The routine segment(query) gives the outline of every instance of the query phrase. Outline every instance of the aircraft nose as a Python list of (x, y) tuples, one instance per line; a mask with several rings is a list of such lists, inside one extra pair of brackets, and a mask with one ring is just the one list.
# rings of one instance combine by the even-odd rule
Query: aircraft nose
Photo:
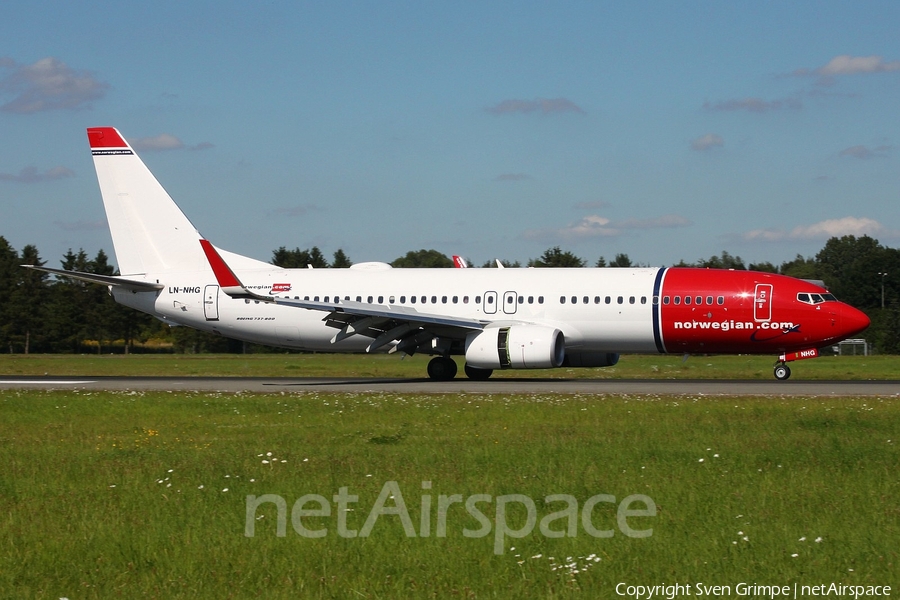
[(844, 337), (850, 337), (861, 332), (870, 326), (870, 318), (861, 311), (849, 305), (843, 304), (840, 311), (840, 320), (841, 326), (844, 332)]

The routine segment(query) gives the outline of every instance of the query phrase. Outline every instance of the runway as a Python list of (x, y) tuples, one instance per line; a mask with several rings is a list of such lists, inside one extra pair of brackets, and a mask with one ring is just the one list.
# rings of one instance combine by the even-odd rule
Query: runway
[(185, 391), (277, 393), (331, 392), (354, 393), (417, 393), (440, 394), (458, 393), (491, 394), (586, 394), (720, 395), (853, 397), (900, 396), (900, 381), (815, 381), (791, 380), (784, 382), (773, 380), (676, 380), (642, 379), (617, 380), (601, 379), (560, 379), (498, 378), (485, 381), (474, 381), (463, 378), (440, 382), (424, 379), (330, 378), (293, 378), (261, 377), (255, 378), (201, 377), (73, 377), (0, 376), (0, 389), (27, 389), (137, 391)]

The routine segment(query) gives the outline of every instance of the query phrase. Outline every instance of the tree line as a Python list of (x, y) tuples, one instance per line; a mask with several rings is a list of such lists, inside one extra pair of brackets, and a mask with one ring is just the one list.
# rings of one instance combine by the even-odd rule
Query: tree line
[[(114, 303), (106, 287), (65, 278), (56, 279), (44, 272), (23, 268), (19, 265), (46, 265), (36, 247), (28, 244), (19, 253), (0, 235), (0, 352), (16, 353), (195, 352), (240, 352), (248, 349), (246, 344), (183, 327), (172, 327), (148, 315)], [(900, 250), (884, 246), (870, 236), (832, 237), (814, 257), (797, 256), (778, 265), (768, 262), (747, 264), (739, 257), (726, 252), (692, 262), (682, 260), (674, 265), (707, 268), (746, 269), (782, 274), (802, 279), (821, 280), (839, 299), (865, 311), (872, 320), (872, 327), (864, 334), (880, 353), (900, 354)], [(346, 268), (353, 264), (340, 248), (328, 259), (318, 247), (290, 250), (283, 246), (273, 251), (270, 263), (286, 268)], [(556, 246), (527, 261), (526, 267), (624, 267), (647, 266), (633, 263), (626, 253), (618, 253), (609, 261), (602, 257), (590, 263), (573, 253)], [(62, 269), (105, 275), (118, 274), (102, 249), (91, 259), (82, 248), (75, 252), (69, 249), (60, 260)], [(438, 251), (422, 249), (408, 252), (389, 263), (396, 268), (453, 268), (453, 259)], [(523, 267), (519, 261), (500, 260), (505, 268)], [(481, 268), (496, 268), (497, 260), (482, 263)], [(260, 347), (253, 347), (253, 351), (265, 351)]]

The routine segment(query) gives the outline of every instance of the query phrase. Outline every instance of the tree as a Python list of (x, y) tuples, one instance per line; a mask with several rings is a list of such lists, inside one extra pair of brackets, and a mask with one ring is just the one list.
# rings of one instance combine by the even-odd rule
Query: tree
[(404, 257), (399, 257), (390, 263), (394, 268), (453, 268), (453, 263), (452, 259), (434, 249), (428, 250), (422, 249), (418, 251), (409, 251)]
[(631, 260), (627, 254), (622, 253), (618, 253), (615, 257), (609, 264), (610, 267), (630, 268), (634, 265)]
[(598, 259), (598, 260), (595, 265), (595, 267), (600, 268), (604, 268), (608, 266), (606, 259), (602, 256)]
[(580, 258), (568, 251), (562, 251), (559, 245), (546, 250), (539, 259), (531, 259), (528, 263), (528, 267), (550, 267), (554, 268), (567, 267), (585, 267), (585, 262)]
[(746, 270), (746, 267), (742, 259), (738, 256), (732, 256), (727, 251), (723, 251), (719, 257), (714, 255), (707, 259), (701, 259), (696, 266), (703, 268), (716, 268), (723, 269)]
[(815, 256), (821, 276), (830, 290), (842, 300), (858, 308), (875, 308), (881, 306), (881, 277), (878, 272), (890, 272), (889, 257), (879, 242), (868, 236), (855, 237), (850, 235), (839, 238), (833, 237), (827, 241), (825, 247)]
[(17, 270), (22, 270), (19, 266), (18, 253), (12, 248), (4, 237), (0, 236), (0, 344), (4, 348), (8, 348), (9, 352), (13, 352), (12, 343), (14, 316), (12, 312), (13, 307), (12, 300), (13, 294), (17, 286), (18, 275)]
[(777, 272), (789, 276), (797, 278), (814, 280), (821, 279), (819, 264), (814, 258), (806, 258), (799, 254), (797, 254), (794, 260), (783, 262)]
[[(29, 355), (33, 343), (39, 340), (43, 322), (45, 302), (49, 292), (49, 274), (31, 269), (25, 269), (17, 265), (18, 271), (17, 284), (11, 295), (8, 310), (8, 317), (11, 328), (12, 338), (21, 345), (24, 353)], [(28, 265), (41, 266), (46, 263), (40, 259), (37, 247), (27, 244), (23, 249), (19, 265)]]
[(314, 246), (310, 249), (302, 251), (299, 247), (292, 250), (288, 250), (282, 246), (273, 252), (273, 257), (270, 262), (277, 266), (285, 268), (306, 268), (310, 265), (314, 268), (326, 268), (329, 266), (327, 261), (318, 247)]
[(342, 249), (339, 249), (334, 253), (331, 268), (348, 268), (353, 265), (350, 260), (346, 255)]

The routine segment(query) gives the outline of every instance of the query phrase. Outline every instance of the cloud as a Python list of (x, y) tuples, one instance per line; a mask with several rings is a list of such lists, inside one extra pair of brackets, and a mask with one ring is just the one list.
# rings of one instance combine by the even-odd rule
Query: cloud
[(48, 57), (29, 65), (19, 65), (9, 58), (0, 59), (0, 67), (13, 70), (0, 80), (0, 96), (14, 95), (11, 100), (0, 106), (0, 111), (25, 114), (58, 109), (77, 109), (90, 108), (92, 102), (101, 99), (106, 93), (110, 86), (86, 71), (76, 71), (54, 57)]
[(0, 173), (0, 181), (5, 181), (19, 183), (37, 183), (56, 180), (74, 176), (75, 174), (72, 170), (65, 167), (59, 166), (49, 169), (41, 174), (35, 166), (24, 167), (18, 174)]
[(724, 147), (724, 139), (719, 135), (712, 133), (708, 133), (691, 141), (691, 149), (695, 151), (706, 151), (711, 149)]
[(900, 70), (900, 61), (895, 61), (885, 62), (881, 56), (855, 57), (848, 55), (840, 55), (835, 57), (824, 66), (814, 70), (815, 74), (825, 77), (873, 73), (878, 73), (896, 71)]
[(825, 220), (809, 225), (800, 225), (790, 230), (774, 229), (758, 229), (749, 231), (739, 235), (739, 239), (750, 242), (816, 241), (826, 240), (832, 237), (838, 237), (846, 235), (879, 237), (897, 237), (900, 232), (890, 230), (875, 220), (869, 218), (849, 217)]
[(181, 149), (185, 147), (184, 143), (177, 137), (166, 133), (151, 137), (140, 138), (130, 141), (130, 145), (134, 150), (147, 151), (163, 151)]
[(522, 173), (504, 173), (506, 174), (501, 174), (494, 178), (494, 181), (521, 181), (531, 179), (529, 175)]
[(692, 225), (691, 221), (678, 215), (665, 215), (658, 217), (642, 219), (632, 218), (617, 222), (598, 215), (590, 215), (564, 228), (549, 228), (526, 231), (523, 235), (524, 239), (543, 240), (570, 240), (620, 236), (628, 230), (639, 230), (683, 227)]
[(193, 151), (197, 151), (211, 149), (215, 147), (212, 143), (208, 142), (202, 142), (192, 146), (187, 147), (187, 149)]
[(894, 146), (884, 145), (871, 149), (863, 145), (856, 145), (845, 149), (840, 152), (838, 156), (845, 157), (852, 157), (865, 160), (873, 158), (886, 156), (893, 148)]
[(802, 101), (792, 98), (780, 99), (768, 101), (758, 98), (745, 98), (743, 99), (733, 99), (721, 101), (715, 103), (705, 102), (703, 106), (704, 110), (719, 112), (744, 111), (756, 113), (762, 113), (779, 110), (790, 109), (798, 110), (803, 108)]
[(510, 99), (502, 101), (495, 106), (486, 108), (487, 112), (497, 116), (521, 113), (526, 114), (537, 112), (545, 115), (557, 113), (568, 113), (587, 114), (584, 110), (566, 98), (545, 99), (539, 98), (534, 100), (528, 100)]

